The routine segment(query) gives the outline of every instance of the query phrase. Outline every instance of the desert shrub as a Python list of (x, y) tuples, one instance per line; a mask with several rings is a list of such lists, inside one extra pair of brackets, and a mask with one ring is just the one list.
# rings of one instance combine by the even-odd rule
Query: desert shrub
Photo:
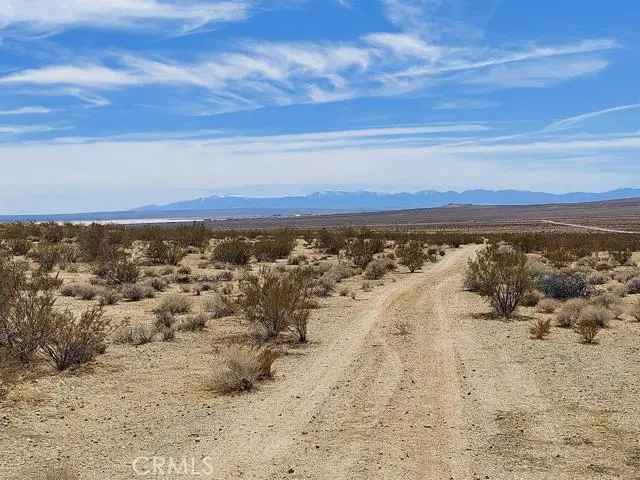
[(527, 258), (525, 254), (512, 248), (490, 245), (478, 253), (476, 259), (470, 262), (469, 270), (473, 270), (477, 276), (479, 291), (487, 297), (491, 306), (496, 313), (506, 318), (510, 318), (520, 303), (523, 296), (531, 287), (530, 273), (527, 267)]
[(124, 298), (132, 302), (140, 301), (146, 298), (147, 293), (145, 289), (142, 285), (136, 284), (124, 284), (120, 289), (122, 294)]
[(347, 249), (346, 252), (347, 256), (351, 258), (355, 266), (362, 268), (365, 268), (373, 259), (375, 254), (381, 252), (379, 242), (373, 242), (375, 240), (358, 238), (350, 241), (347, 245)]
[(306, 256), (306, 255), (300, 254), (302, 255), (297, 255), (289, 257), (288, 261), (288, 265), (297, 266), (305, 263), (309, 260)]
[(536, 279), (536, 287), (548, 297), (562, 300), (572, 298), (577, 298), (586, 296), (587, 292), (587, 283), (584, 274), (578, 272), (574, 273), (554, 272), (555, 273), (544, 274)]
[(35, 260), (39, 265), (40, 270), (43, 272), (51, 272), (55, 266), (59, 261), (59, 249), (57, 245), (42, 243), (30, 251), (29, 256)]
[(250, 323), (259, 324), (264, 330), (268, 338), (274, 337), (286, 329), (292, 329), (297, 333), (299, 342), (306, 342), (307, 334), (307, 323), (310, 311), (313, 305), (311, 299), (311, 284), (309, 274), (303, 270), (297, 270), (287, 273), (280, 273), (262, 268), (260, 276), (249, 274), (240, 282), (240, 290), (241, 294), (238, 303), (239, 309)]
[(103, 353), (106, 349), (106, 338), (109, 332), (110, 322), (103, 315), (102, 309), (99, 307), (83, 312), (78, 319), (70, 311), (58, 312), (53, 316), (52, 328), (42, 344), (42, 351), (49, 362), (56, 368), (61, 371), (73, 366), (82, 364), (91, 360), (97, 355)]
[(99, 305), (104, 306), (116, 305), (121, 299), (120, 294), (116, 290), (110, 289), (104, 289), (98, 298)]
[(587, 283), (590, 285), (602, 285), (608, 282), (608, 277), (600, 272), (593, 272), (589, 274), (588, 274), (586, 278)]
[(371, 291), (372, 287), (371, 288), (371, 283), (367, 281), (363, 281), (361, 285), (361, 289), (366, 292), (367, 292)]
[(326, 230), (321, 230), (318, 235), (317, 242), (318, 248), (325, 253), (334, 255), (338, 255), (342, 249), (346, 247), (346, 241), (345, 237), (342, 233), (338, 232), (334, 232)]
[(557, 314), (556, 319), (558, 326), (564, 328), (573, 328), (577, 323), (580, 317), (581, 312), (587, 305), (586, 300), (577, 298), (575, 299), (570, 299), (564, 303)]
[(529, 331), (532, 337), (532, 338), (540, 340), (544, 338), (549, 335), (551, 328), (551, 324), (550, 319), (536, 319), (530, 326)]
[(578, 324), (583, 321), (593, 322), (600, 328), (606, 328), (611, 320), (612, 316), (611, 312), (606, 308), (598, 306), (589, 305), (584, 308), (581, 312), (579, 317)]
[(159, 278), (152, 278), (148, 283), (148, 285), (156, 291), (161, 292), (165, 290), (168, 286), (168, 283), (162, 278), (157, 277)]
[(187, 297), (178, 294), (174, 294), (163, 297), (159, 305), (154, 309), (154, 313), (165, 311), (176, 315), (189, 313), (192, 308), (192, 304), (191, 300)]
[(181, 260), (186, 256), (186, 250), (176, 243), (172, 242), (166, 242), (157, 238), (149, 243), (146, 254), (150, 262), (156, 265), (162, 265), (166, 264), (171, 265), (178, 265)]
[(165, 310), (155, 311), (154, 314), (155, 318), (154, 323), (155, 328), (160, 331), (161, 330), (171, 328), (176, 324), (176, 317), (170, 312)]
[(637, 299), (631, 306), (629, 311), (629, 315), (636, 321), (640, 322), (640, 299)]
[(622, 265), (626, 265), (632, 257), (632, 253), (631, 249), (625, 249), (623, 250), (613, 250), (609, 251), (610, 257), (614, 259), (618, 264)]
[(340, 289), (339, 294), (341, 297), (345, 297), (349, 295), (350, 294), (350, 290), (346, 287), (344, 287)]
[(639, 276), (632, 278), (626, 283), (625, 288), (625, 292), (628, 294), (636, 294), (640, 293), (640, 276)]
[(422, 243), (417, 241), (411, 241), (406, 244), (399, 246), (396, 250), (396, 255), (399, 259), (400, 264), (406, 266), (412, 274), (413, 273), (424, 265), (427, 257), (424, 253)]
[(234, 307), (231, 301), (225, 297), (220, 295), (215, 295), (205, 301), (202, 307), (202, 311), (207, 314), (208, 314), (210, 318), (215, 319), (222, 318), (234, 315), (235, 312)]
[(192, 269), (188, 266), (182, 265), (177, 268), (176, 273), (180, 275), (191, 275), (192, 271)]
[(71, 284), (67, 284), (60, 287), (60, 294), (65, 297), (71, 297), (75, 296), (77, 285)]
[(592, 318), (585, 318), (581, 317), (578, 321), (576, 325), (576, 332), (582, 336), (584, 343), (591, 344), (594, 340), (599, 330), (597, 322)]
[(376, 280), (382, 278), (385, 274), (387, 272), (385, 264), (382, 260), (375, 259), (370, 262), (367, 265), (364, 272), (364, 277), (370, 280)]
[(236, 265), (246, 265), (249, 261), (251, 257), (251, 246), (246, 242), (239, 239), (233, 239), (229, 240), (226, 240), (218, 244), (213, 251), (213, 260)]
[(159, 333), (163, 342), (173, 341), (175, 338), (175, 334), (176, 330), (173, 326), (171, 327), (166, 327), (159, 330)]
[(627, 295), (626, 286), (620, 283), (616, 282), (607, 285), (607, 291), (613, 295), (620, 298), (624, 297)]
[(558, 248), (548, 248), (544, 250), (544, 255), (556, 268), (561, 268), (578, 259), (578, 256), (574, 250), (567, 248), (562, 247)]
[(135, 263), (131, 261), (125, 253), (118, 251), (114, 251), (107, 257), (100, 260), (94, 267), (94, 273), (100, 278), (105, 279), (110, 285), (132, 284), (136, 283), (141, 275), (138, 267)]
[(260, 372), (259, 351), (253, 348), (237, 345), (232, 345), (225, 348), (217, 357), (212, 376), (209, 382), (209, 388), (217, 393), (226, 394), (237, 392), (243, 392), (253, 389), (260, 376)]
[(148, 325), (143, 325), (139, 326), (131, 327), (127, 329), (127, 333), (125, 338), (127, 343), (137, 346), (147, 344), (152, 342), (157, 332), (155, 328)]
[(200, 313), (198, 314), (190, 315), (182, 319), (178, 326), (179, 330), (191, 331), (193, 332), (205, 330), (209, 317), (204, 313)]
[(559, 306), (559, 302), (557, 300), (549, 298), (543, 298), (537, 305), (537, 311), (541, 313), (549, 314), (554, 313)]
[(228, 270), (218, 273), (215, 277), (215, 281), (222, 282), (232, 281), (234, 277), (233, 272)]
[(521, 305), (527, 307), (533, 307), (537, 306), (540, 301), (542, 300), (543, 296), (539, 291), (535, 290), (528, 290), (523, 296), (521, 300)]
[(404, 319), (398, 319), (394, 321), (393, 326), (396, 334), (404, 336), (409, 334), (412, 332), (413, 328), (412, 324), (408, 321)]
[(278, 259), (287, 258), (293, 250), (295, 244), (294, 239), (286, 236), (281, 236), (271, 239), (260, 240), (253, 245), (253, 252), (257, 260), (264, 262), (272, 262)]
[(75, 285), (73, 290), (74, 296), (82, 300), (88, 301), (94, 299), (98, 294), (98, 290), (94, 286), (87, 284), (81, 284), (79, 285)]
[(36, 274), (28, 276), (26, 264), (9, 260), (0, 255), (0, 347), (4, 347), (9, 355), (23, 362), (28, 362), (39, 349), (46, 338), (51, 333), (55, 299), (52, 290), (60, 284), (45, 275)]
[(33, 244), (34, 243), (27, 239), (12, 239), (7, 242), (7, 246), (11, 254), (15, 256), (26, 256), (32, 248)]
[(602, 293), (597, 295), (590, 298), (589, 302), (591, 305), (603, 307), (609, 310), (616, 318), (623, 313), (623, 309), (621, 300), (616, 296), (610, 293)]
[(638, 270), (634, 268), (632, 269), (626, 269), (617, 271), (613, 273), (612, 278), (618, 282), (625, 284), (632, 279), (638, 275)]

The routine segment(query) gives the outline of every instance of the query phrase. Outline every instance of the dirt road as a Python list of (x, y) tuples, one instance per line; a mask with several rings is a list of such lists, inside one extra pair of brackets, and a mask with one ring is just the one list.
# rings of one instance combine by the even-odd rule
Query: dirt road
[[(254, 397), (249, 396), (223, 423), (231, 425), (212, 443), (200, 445), (199, 454), (213, 456), (217, 479), (245, 478), (350, 479), (512, 479), (639, 478), (635, 469), (640, 453), (631, 431), (624, 435), (613, 427), (611, 415), (604, 410), (596, 415), (598, 426), (578, 409), (577, 398), (565, 398), (575, 379), (551, 378), (536, 369), (545, 355), (535, 351), (532, 359), (528, 348), (538, 345), (526, 337), (526, 322), (506, 323), (474, 318), (472, 313), (486, 310), (481, 300), (461, 290), (464, 266), (476, 247), (468, 247), (451, 252), (440, 262), (387, 288), (349, 323), (334, 329), (334, 340), (301, 360), (293, 371)], [(398, 335), (393, 325), (398, 318), (410, 322), (414, 331), (407, 336)], [(628, 421), (638, 422), (637, 412)], [(523, 349), (529, 357), (518, 357)]]
[(602, 232), (614, 233), (629, 234), (640, 234), (640, 232), (636, 231), (632, 231), (615, 229), (577, 224), (560, 222), (548, 220), (544, 220), (541, 222), (548, 224), (561, 226), (565, 226), (588, 230)]

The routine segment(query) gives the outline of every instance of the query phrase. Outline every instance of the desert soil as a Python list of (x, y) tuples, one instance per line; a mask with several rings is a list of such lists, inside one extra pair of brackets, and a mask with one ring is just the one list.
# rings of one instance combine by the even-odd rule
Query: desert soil
[[(370, 293), (359, 292), (357, 300), (334, 296), (315, 312), (310, 328), (311, 344), (300, 347), (288, 345), (288, 355), (277, 361), (275, 379), (261, 384), (256, 392), (229, 397), (215, 396), (204, 385), (218, 343), (243, 331), (232, 318), (221, 320), (204, 334), (181, 334), (176, 342), (138, 346), (113, 346), (92, 367), (70, 374), (44, 377), (22, 389), (15, 401), (0, 408), (0, 478), (27, 478), (24, 472), (62, 461), (75, 465), (85, 478), (126, 480), (141, 478), (279, 479), (640, 479), (640, 324), (618, 320), (599, 336), (599, 345), (582, 345), (574, 332), (555, 328), (547, 341), (530, 340), (527, 321), (505, 322), (489, 318), (482, 298), (461, 289), (466, 262), (478, 247), (448, 250), (445, 258), (415, 274), (395, 273)], [(132, 466), (138, 456), (196, 460), (194, 474), (136, 475)], [(214, 467), (213, 475), (200, 475), (205, 460)], [(399, 335), (397, 323), (408, 322), (411, 333)]]

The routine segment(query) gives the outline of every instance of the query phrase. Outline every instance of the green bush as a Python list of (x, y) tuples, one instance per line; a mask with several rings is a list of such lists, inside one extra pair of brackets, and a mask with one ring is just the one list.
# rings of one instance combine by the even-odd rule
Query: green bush
[(396, 255), (399, 259), (399, 264), (406, 266), (410, 271), (412, 273), (421, 268), (424, 264), (427, 258), (424, 252), (422, 242), (412, 241), (406, 244), (398, 246), (396, 250)]

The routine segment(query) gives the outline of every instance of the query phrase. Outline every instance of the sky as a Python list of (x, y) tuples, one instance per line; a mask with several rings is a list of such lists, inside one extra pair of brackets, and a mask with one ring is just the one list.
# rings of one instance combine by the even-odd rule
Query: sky
[(267, 195), (309, 193), (321, 189), (396, 191), (516, 188), (550, 192), (601, 191), (640, 185), (640, 1), (630, 0), (610, 2), (570, 0), (146, 0), (2, 0), (0, 12), (0, 214), (76, 212), (118, 210), (215, 194)]

